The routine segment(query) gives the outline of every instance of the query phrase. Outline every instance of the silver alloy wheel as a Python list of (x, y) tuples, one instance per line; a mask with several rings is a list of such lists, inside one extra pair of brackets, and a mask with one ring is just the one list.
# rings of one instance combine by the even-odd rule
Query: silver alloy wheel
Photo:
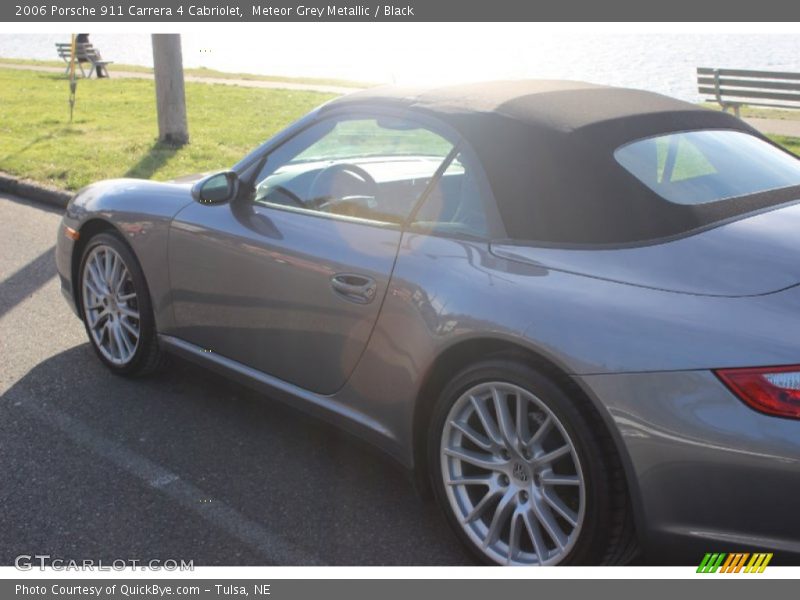
[(82, 299), (84, 314), (93, 342), (106, 359), (115, 365), (124, 366), (133, 358), (139, 344), (141, 328), (138, 301), (130, 272), (120, 255), (108, 245), (100, 244), (93, 248), (85, 260), (82, 278)]
[(571, 551), (581, 531), (585, 512), (585, 481), (575, 446), (560, 420), (538, 397), (519, 386), (499, 381), (480, 384), (468, 390), (456, 400), (446, 419), (440, 446), (440, 459), (446, 496), (455, 515), (467, 535), (481, 551), (498, 564), (541, 565), (558, 564)]

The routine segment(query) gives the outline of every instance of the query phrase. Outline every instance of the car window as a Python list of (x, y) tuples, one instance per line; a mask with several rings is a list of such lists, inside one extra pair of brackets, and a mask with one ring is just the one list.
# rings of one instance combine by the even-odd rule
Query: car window
[(488, 228), (486, 210), (475, 162), (467, 159), (462, 152), (457, 155), (435, 183), (416, 215), (413, 223), (417, 228), (429, 229), (437, 233), (465, 234), (483, 237), (488, 236)]
[(730, 130), (700, 130), (675, 133), (653, 137), (633, 142), (621, 147), (615, 151), (615, 159), (627, 170), (664, 199), (677, 204), (696, 205), (800, 184), (800, 160), (752, 135)]
[(453, 144), (438, 134), (414, 121), (392, 117), (374, 118), (350, 118), (320, 122), (293, 138), (270, 154), (262, 171), (257, 177), (254, 201), (263, 204), (281, 206), (329, 214), (361, 218), (386, 223), (404, 223), (442, 163), (452, 150)]

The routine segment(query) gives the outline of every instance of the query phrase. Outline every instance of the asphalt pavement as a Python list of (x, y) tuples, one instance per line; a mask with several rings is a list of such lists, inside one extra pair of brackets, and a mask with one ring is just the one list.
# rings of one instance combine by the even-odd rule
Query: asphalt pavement
[(470, 564), (432, 501), (419, 498), (402, 470), (374, 449), (302, 413), (177, 359), (165, 374), (145, 379), (127, 379), (111, 375), (94, 356), (81, 323), (70, 311), (60, 293), (52, 255), (60, 211), (0, 193), (0, 467), (0, 565), (11, 565), (19, 554), (46, 554), (67, 560), (193, 560), (195, 565), (409, 565)]

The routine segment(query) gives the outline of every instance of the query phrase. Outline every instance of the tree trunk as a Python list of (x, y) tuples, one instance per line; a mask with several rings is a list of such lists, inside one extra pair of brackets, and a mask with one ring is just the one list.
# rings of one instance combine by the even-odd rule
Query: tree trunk
[(159, 141), (172, 145), (179, 146), (187, 143), (189, 139), (186, 110), (183, 68), (182, 62), (181, 39), (179, 34), (152, 34), (152, 41), (159, 134)]

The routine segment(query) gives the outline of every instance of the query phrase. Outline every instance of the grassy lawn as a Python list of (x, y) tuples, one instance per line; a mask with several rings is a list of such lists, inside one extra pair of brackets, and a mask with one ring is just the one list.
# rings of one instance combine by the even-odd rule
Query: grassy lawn
[(334, 96), (312, 92), (259, 89), (197, 83), (186, 83), (187, 106), (191, 143), (179, 150), (156, 143), (157, 131), (154, 84), (150, 80), (127, 79), (79, 80), (73, 124), (69, 123), (67, 80), (54, 74), (0, 68), (0, 170), (66, 189), (75, 190), (95, 180), (118, 177), (169, 179), (180, 175), (229, 167), (256, 146), (294, 120)]
[(800, 138), (787, 136), (777, 135), (768, 135), (772, 140), (783, 146), (796, 155), (800, 156)]
[[(260, 143), (294, 120), (334, 96), (313, 92), (262, 89), (195, 83), (186, 83), (187, 104), (191, 143), (179, 149), (157, 144), (154, 83), (143, 79), (125, 79), (79, 80), (74, 121), (71, 125), (68, 118), (68, 82), (58, 74), (0, 68), (0, 171), (70, 190), (75, 190), (93, 181), (118, 177), (169, 179), (185, 174), (227, 168)], [(795, 153), (800, 155), (800, 138), (773, 137)], [(419, 144), (419, 140), (410, 139), (409, 143)]]
[[(243, 80), (281, 82), (361, 88), (376, 86), (375, 83), (329, 78), (279, 76), (261, 75), (245, 73), (235, 73), (215, 70), (203, 67), (197, 68), (184, 68), (184, 74), (192, 76), (223, 79), (239, 79)], [(65, 63), (60, 60), (42, 60), (6, 58), (0, 57), (0, 66), (7, 64), (41, 66), (65, 68)], [(153, 69), (148, 67), (113, 63), (108, 67), (112, 78), (115, 70), (119, 72), (148, 73), (152, 75)]]
[[(800, 120), (800, 110), (794, 109), (786, 109), (743, 105), (740, 110), (740, 116), (743, 118), (757, 118), (787, 120)], [(701, 103), (703, 107), (718, 110), (722, 110), (719, 104), (715, 102), (706, 102)]]

